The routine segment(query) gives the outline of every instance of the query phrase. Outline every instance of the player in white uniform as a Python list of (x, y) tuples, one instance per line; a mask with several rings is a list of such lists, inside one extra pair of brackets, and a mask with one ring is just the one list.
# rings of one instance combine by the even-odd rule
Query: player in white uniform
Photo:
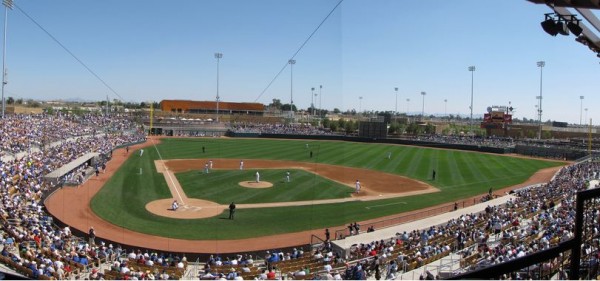
[(244, 166), (244, 161), (242, 160), (241, 159), (239, 169), (242, 170), (243, 170)]
[(355, 183), (355, 193), (357, 193), (358, 194), (361, 188), (361, 184), (358, 179), (357, 179)]
[(256, 173), (256, 182), (259, 183), (260, 181), (260, 175), (258, 171)]

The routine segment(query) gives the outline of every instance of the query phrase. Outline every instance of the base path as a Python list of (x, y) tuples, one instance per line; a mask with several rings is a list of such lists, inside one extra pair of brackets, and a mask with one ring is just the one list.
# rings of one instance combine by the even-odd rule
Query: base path
[[(122, 149), (114, 150), (111, 161), (107, 165), (106, 173), (102, 173), (97, 177), (93, 177), (81, 186), (75, 187), (66, 187), (58, 190), (49, 197), (44, 203), (49, 213), (64, 223), (84, 233), (93, 225), (99, 240), (106, 239), (119, 243), (136, 247), (141, 247), (155, 249), (160, 251), (190, 253), (236, 253), (294, 246), (308, 244), (311, 235), (323, 236), (323, 230), (319, 229), (285, 234), (265, 236), (255, 238), (236, 240), (191, 240), (175, 239), (145, 234), (129, 230), (112, 224), (96, 216), (90, 207), (90, 202), (93, 197), (110, 177), (116, 172), (129, 156), (138, 149), (151, 146), (158, 142), (160, 138), (150, 137), (146, 143), (132, 146), (129, 155)], [(525, 183), (518, 186), (522, 186), (549, 181), (554, 174), (560, 167), (539, 171)], [(498, 193), (514, 188), (510, 187), (503, 190), (495, 191)], [(426, 214), (420, 211), (414, 211), (406, 214), (415, 213)], [(346, 226), (337, 226), (329, 229), (343, 228)], [(198, 204), (207, 205), (209, 200)], [(368, 221), (358, 222), (364, 226)], [(169, 208), (173, 199), (168, 199)], [(370, 221), (380, 220), (385, 218), (377, 218)], [(398, 214), (388, 217), (398, 217)], [(216, 209), (215, 213), (223, 210)]]
[[(354, 188), (354, 182), (356, 178), (360, 179), (362, 186), (359, 193), (353, 193), (351, 198), (268, 203), (246, 204), (237, 204), (237, 209), (280, 207), (338, 203), (352, 201), (361, 201), (378, 200), (396, 197), (410, 196), (420, 194), (436, 192), (440, 190), (423, 182), (400, 176), (366, 169), (324, 164), (289, 161), (256, 159), (246, 159), (246, 168), (259, 169), (301, 169)], [(218, 170), (230, 170), (237, 169), (239, 160), (233, 159), (184, 159), (180, 160), (154, 160), (158, 172), (163, 174), (168, 185), (173, 199), (163, 199), (150, 202), (146, 205), (146, 209), (150, 212), (160, 216), (182, 219), (196, 219), (216, 216), (229, 207), (225, 205), (220, 205), (214, 202), (190, 198), (187, 197), (174, 173), (197, 170), (210, 160)], [(238, 184), (248, 188), (267, 188), (273, 185), (268, 182), (243, 181)], [(175, 199), (181, 207), (177, 211), (173, 211), (171, 207)]]

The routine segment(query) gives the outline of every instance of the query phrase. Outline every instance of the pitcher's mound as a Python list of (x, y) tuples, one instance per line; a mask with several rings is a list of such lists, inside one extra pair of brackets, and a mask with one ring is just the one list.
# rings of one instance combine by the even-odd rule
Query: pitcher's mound
[(250, 188), (268, 188), (273, 186), (273, 184), (269, 182), (265, 181), (255, 182), (257, 181), (243, 181), (238, 183), (240, 186)]
[(214, 202), (198, 199), (186, 198), (184, 203), (182, 203), (176, 211), (172, 210), (171, 205), (174, 199), (170, 198), (171, 199), (163, 199), (152, 201), (146, 204), (146, 210), (154, 214), (165, 217), (180, 219), (195, 219), (213, 217), (222, 213), (227, 207), (226, 205), (220, 205)]

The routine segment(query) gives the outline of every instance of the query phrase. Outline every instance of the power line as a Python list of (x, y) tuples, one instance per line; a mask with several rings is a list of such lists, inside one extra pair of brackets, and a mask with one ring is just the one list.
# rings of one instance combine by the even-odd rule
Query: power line
[(291, 57), (292, 58), (286, 59), (285, 63), (281, 69), (269, 83), (266, 87), (259, 95), (254, 101), (255, 102), (262, 97), (262, 96), (269, 88), (272, 84), (279, 76), (285, 69), (288, 65), (288, 61), (294, 59), (298, 53), (299, 53), (312, 37), (319, 29), (323, 24), (331, 15), (344, 0), (340, 0), (327, 15), (313, 31), (308, 37)]
[(14, 7), (15, 7), (28, 18), (45, 33), (62, 48), (72, 57), (78, 62), (89, 72), (121, 100), (123, 100), (123, 98), (109, 85), (101, 78), (89, 67), (64, 45), (48, 31), (43, 27), (34, 19), (29, 15), (26, 12), (13, 2)]

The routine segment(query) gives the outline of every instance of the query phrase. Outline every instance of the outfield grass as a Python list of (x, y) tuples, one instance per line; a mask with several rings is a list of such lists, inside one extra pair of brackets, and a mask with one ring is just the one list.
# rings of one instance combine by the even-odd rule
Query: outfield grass
[[(162, 144), (147, 148), (142, 158), (133, 154), (92, 200), (92, 208), (99, 216), (122, 227), (150, 234), (183, 239), (228, 239), (253, 237), (328, 227), (419, 209), (487, 192), (490, 187), (496, 189), (524, 182), (537, 170), (564, 164), (557, 162), (518, 158), (470, 152), (391, 145), (318, 141), (238, 139), (165, 139)], [(148, 213), (144, 207), (148, 201), (171, 197), (163, 176), (155, 172), (153, 160), (162, 158), (167, 159), (222, 158), (245, 159), (270, 159), (322, 163), (371, 169), (400, 175), (427, 182), (442, 191), (437, 193), (367, 202), (353, 202), (295, 207), (238, 210), (235, 221), (222, 220), (227, 214), (212, 218), (191, 220), (177, 220), (161, 217)], [(214, 191), (214, 196), (239, 196), (233, 188), (230, 195), (229, 190)], [(431, 172), (434, 168), (437, 173), (436, 180), (431, 182)], [(142, 167), (144, 172), (143, 176), (136, 175)], [(387, 159), (387, 152), (392, 152), (392, 159)], [(204, 145), (207, 153), (201, 153)], [(308, 156), (313, 150), (313, 158)], [(304, 147), (308, 142), (310, 149)], [(400, 202), (405, 204), (391, 204)]]
[[(271, 182), (274, 187), (266, 188), (248, 188), (238, 185), (239, 182), (253, 180), (256, 170), (235, 170), (214, 170), (207, 174), (197, 171), (192, 171), (175, 174), (188, 198), (199, 198), (223, 204), (234, 202), (241, 204), (318, 200), (350, 197), (354, 189), (306, 171), (293, 169), (287, 170), (274, 169), (264, 170), (259, 170), (261, 181)], [(290, 171), (292, 181), (284, 182), (285, 171)]]

